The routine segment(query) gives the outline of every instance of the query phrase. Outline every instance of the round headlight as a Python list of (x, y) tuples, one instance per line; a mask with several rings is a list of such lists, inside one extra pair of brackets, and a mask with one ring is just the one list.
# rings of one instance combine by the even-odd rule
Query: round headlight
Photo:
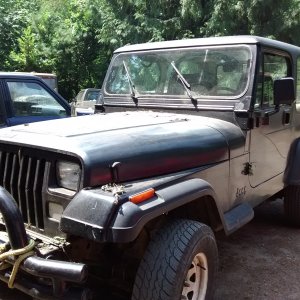
[(79, 183), (81, 174), (81, 170), (80, 165), (76, 163), (63, 161), (59, 161), (56, 165), (57, 181), (58, 185), (64, 188), (76, 191), (78, 190)]

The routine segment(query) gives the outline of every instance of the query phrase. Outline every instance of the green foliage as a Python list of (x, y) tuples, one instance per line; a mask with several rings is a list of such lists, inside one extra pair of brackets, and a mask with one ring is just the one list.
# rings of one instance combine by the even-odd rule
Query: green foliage
[(33, 14), (35, 13), (38, 8), (37, 1), (33, 0), (29, 1), (15, 0), (0, 0), (0, 45), (1, 43), (0, 52), (0, 58), (2, 69), (7, 70), (13, 70), (16, 66), (10, 62), (9, 57), (10, 52), (18, 50), (18, 42), (19, 38), (21, 38), (23, 31), (29, 24)]
[(10, 54), (11, 63), (13, 63), (15, 67), (15, 70), (29, 71), (36, 70), (34, 71), (39, 71), (39, 66), (38, 68), (39, 61), (38, 50), (37, 52), (36, 45), (36, 39), (35, 35), (32, 31), (32, 29), (30, 25), (23, 30), (23, 34), (18, 40), (19, 49), (18, 47), (18, 53), (13, 50)]
[(300, 0), (294, 0), (146, 0), (0, 0), (0, 57), (3, 70), (9, 70), (53, 72), (58, 75), (60, 92), (69, 100), (82, 88), (93, 87), (100, 87), (113, 52), (116, 48), (128, 44), (195, 37), (246, 34), (254, 34), (273, 38), (300, 45)]
[(85, 0), (61, 1), (54, 3), (50, 0), (44, 0), (42, 8), (38, 16), (34, 19), (35, 23), (35, 31), (39, 38), (39, 44), (41, 56), (44, 52), (44, 64), (47, 70), (51, 67), (51, 71), (57, 73), (59, 80), (59, 89), (63, 96), (70, 100), (82, 87), (100, 87), (107, 65), (107, 58), (101, 59), (103, 57), (101, 45), (96, 38), (96, 31), (101, 25), (101, 17), (95, 6), (94, 1)]
[(206, 36), (215, 35), (231, 35), (248, 34), (262, 36), (271, 38), (275, 38), (279, 40), (295, 44), (300, 45), (300, 38), (298, 33), (300, 29), (300, 0), (287, 0), (283, 1), (279, 0), (247, 0), (243, 1), (237, 0), (216, 0), (214, 6), (214, 11), (205, 26)]

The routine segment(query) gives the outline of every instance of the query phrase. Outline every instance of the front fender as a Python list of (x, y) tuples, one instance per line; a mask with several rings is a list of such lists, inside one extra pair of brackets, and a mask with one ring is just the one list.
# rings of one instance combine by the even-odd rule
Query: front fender
[(134, 240), (139, 234), (146, 223), (155, 218), (185, 204), (202, 197), (206, 196), (210, 196), (216, 200), (216, 195), (213, 189), (209, 183), (201, 179), (195, 178), (173, 184), (167, 187), (156, 190), (156, 196), (148, 200), (137, 205), (131, 202), (124, 203), (119, 209), (108, 231), (108, 240), (114, 242), (129, 242)]
[(128, 195), (124, 195), (120, 202), (110, 193), (105, 192), (100, 189), (94, 190), (83, 190), (78, 193), (63, 212), (60, 223), (60, 229), (65, 233), (86, 238), (92, 240), (100, 242), (121, 242), (123, 243), (133, 241), (139, 234), (145, 224), (155, 218), (187, 203), (204, 196), (210, 196), (216, 200), (216, 194), (210, 184), (201, 179), (193, 178), (171, 184), (167, 186), (155, 188), (155, 196), (146, 201), (139, 204), (134, 204), (128, 200)]

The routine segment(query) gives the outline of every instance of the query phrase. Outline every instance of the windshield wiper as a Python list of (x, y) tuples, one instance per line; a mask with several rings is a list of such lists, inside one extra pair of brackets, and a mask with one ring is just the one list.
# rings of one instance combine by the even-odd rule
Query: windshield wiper
[(195, 98), (194, 97), (191, 92), (191, 87), (190, 85), (180, 72), (175, 65), (174, 60), (173, 62), (172, 60), (171, 65), (177, 74), (180, 81), (185, 90), (186, 90), (187, 94), (192, 101), (192, 102), (196, 107), (197, 103), (197, 99)]
[(124, 60), (123, 63), (123, 64), (125, 71), (126, 75), (129, 85), (131, 97), (133, 100), (136, 105), (138, 101), (137, 92), (135, 86), (132, 80), (131, 76), (129, 72), (126, 64)]

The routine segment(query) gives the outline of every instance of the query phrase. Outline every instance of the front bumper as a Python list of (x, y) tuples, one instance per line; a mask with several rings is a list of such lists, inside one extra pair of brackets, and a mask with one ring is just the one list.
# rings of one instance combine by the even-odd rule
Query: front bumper
[[(86, 280), (87, 276), (87, 267), (85, 264), (63, 261), (47, 259), (40, 256), (38, 251), (34, 250), (34, 254), (24, 259), (21, 263), (12, 287), (14, 287), (31, 296), (38, 299), (60, 299), (85, 300), (90, 299), (90, 294), (88, 290), (81, 287), (80, 284)], [(21, 214), (14, 199), (4, 188), (0, 186), (0, 209), (5, 225), (7, 233), (8, 241), (0, 241), (0, 245), (4, 248), (9, 247), (11, 251), (25, 248), (29, 243)], [(17, 259), (15, 255), (10, 255), (1, 263), (9, 266), (0, 271), (0, 280), (8, 283), (12, 274), (12, 268), (15, 264)]]

